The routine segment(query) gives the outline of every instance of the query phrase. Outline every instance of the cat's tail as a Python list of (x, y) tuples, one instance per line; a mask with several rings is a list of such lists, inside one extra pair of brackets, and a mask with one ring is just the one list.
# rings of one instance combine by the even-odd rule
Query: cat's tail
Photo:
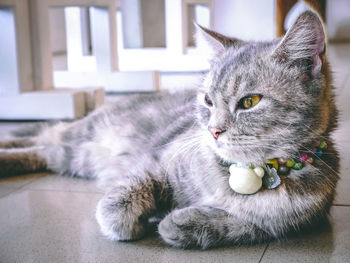
[(17, 130), (11, 132), (11, 136), (7, 139), (0, 141), (0, 177), (6, 177), (23, 174), (46, 171), (47, 169), (47, 164), (46, 160), (38, 155), (39, 151), (42, 151), (43, 146), (38, 146), (35, 141), (35, 136), (39, 134), (44, 128), (50, 125), (38, 123), (33, 125), (29, 125), (24, 128)]
[(23, 148), (0, 149), (0, 178), (5, 177), (36, 172), (42, 172), (47, 170), (47, 165), (46, 161), (37, 154), (37, 147), (26, 147)]

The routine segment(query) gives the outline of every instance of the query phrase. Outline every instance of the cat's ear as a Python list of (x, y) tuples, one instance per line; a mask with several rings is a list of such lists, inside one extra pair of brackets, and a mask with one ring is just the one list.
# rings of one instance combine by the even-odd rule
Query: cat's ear
[(308, 75), (314, 76), (319, 73), (325, 60), (325, 43), (326, 39), (323, 25), (318, 15), (311, 11), (306, 11), (300, 15), (295, 22), (287, 32), (273, 53), (274, 57), (283, 62), (307, 62)]
[(198, 46), (205, 46), (209, 49), (213, 56), (222, 53), (225, 49), (233, 46), (238, 45), (243, 43), (243, 41), (233, 38), (227, 37), (221, 34), (206, 28), (202, 26), (195, 23), (195, 25), (197, 29), (195, 38)]

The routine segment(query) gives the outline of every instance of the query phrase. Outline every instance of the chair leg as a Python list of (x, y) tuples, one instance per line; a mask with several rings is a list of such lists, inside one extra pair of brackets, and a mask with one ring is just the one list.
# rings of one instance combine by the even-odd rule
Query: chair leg
[(286, 32), (284, 28), (284, 22), (286, 17), (288, 13), (295, 4), (298, 1), (296, 0), (276, 0), (276, 36), (279, 37), (283, 36)]
[[(285, 33), (284, 25), (285, 19), (288, 13), (298, 0), (276, 0), (276, 36), (279, 37), (283, 36), (286, 32)], [(326, 22), (326, 0), (303, 0), (316, 11), (318, 12), (324, 22)]]

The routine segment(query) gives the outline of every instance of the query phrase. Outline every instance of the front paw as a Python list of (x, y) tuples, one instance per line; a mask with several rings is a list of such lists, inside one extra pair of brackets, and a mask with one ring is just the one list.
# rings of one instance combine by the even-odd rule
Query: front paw
[(207, 228), (206, 223), (204, 222), (199, 209), (191, 207), (183, 208), (184, 209), (175, 210), (166, 216), (160, 223), (158, 227), (159, 233), (165, 242), (173, 246), (183, 248), (189, 248), (194, 247), (207, 248), (208, 246), (206, 239)]
[(125, 203), (115, 198), (105, 197), (99, 201), (96, 212), (96, 218), (100, 226), (100, 229), (103, 234), (111, 240), (124, 241), (136, 240), (142, 238), (145, 234), (145, 223), (140, 219), (140, 215), (136, 213), (135, 209), (133, 209), (124, 205)]

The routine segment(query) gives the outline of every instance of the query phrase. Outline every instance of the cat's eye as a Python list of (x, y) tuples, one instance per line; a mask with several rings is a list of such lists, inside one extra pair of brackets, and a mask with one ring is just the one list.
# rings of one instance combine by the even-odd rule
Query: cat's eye
[(213, 102), (212, 101), (209, 97), (208, 94), (205, 94), (205, 98), (204, 98), (206, 105), (209, 105), (207, 106), (212, 107), (213, 106)]
[(259, 95), (252, 95), (245, 97), (240, 100), (239, 105), (240, 107), (244, 109), (248, 109), (254, 106), (260, 102), (261, 98), (261, 96)]

